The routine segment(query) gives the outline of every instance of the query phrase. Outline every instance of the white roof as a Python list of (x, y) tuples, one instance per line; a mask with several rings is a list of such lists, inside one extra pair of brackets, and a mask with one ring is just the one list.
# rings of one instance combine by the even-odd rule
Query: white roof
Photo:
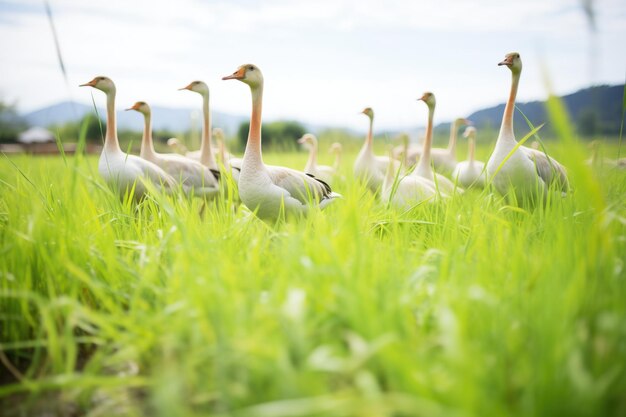
[(18, 135), (18, 142), (23, 143), (43, 143), (56, 141), (53, 133), (41, 127), (32, 127)]

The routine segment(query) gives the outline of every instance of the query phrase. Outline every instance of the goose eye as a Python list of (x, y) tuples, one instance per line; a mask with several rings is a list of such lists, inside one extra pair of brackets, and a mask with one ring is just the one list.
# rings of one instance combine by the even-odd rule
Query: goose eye
[(254, 71), (254, 67), (253, 66), (249, 66), (248, 69), (252, 71), (253, 69)]

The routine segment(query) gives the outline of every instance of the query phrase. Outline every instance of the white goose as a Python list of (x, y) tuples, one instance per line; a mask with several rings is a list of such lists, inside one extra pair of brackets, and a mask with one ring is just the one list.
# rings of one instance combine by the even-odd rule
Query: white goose
[(220, 161), (226, 171), (227, 170), (232, 176), (236, 184), (238, 181), (242, 162), (241, 158), (234, 158), (226, 149), (224, 134), (224, 131), (220, 128), (215, 128), (213, 131), (213, 137), (214, 135), (218, 144), (218, 154)]
[(370, 107), (364, 109), (361, 113), (366, 115), (369, 119), (369, 129), (364, 144), (357, 157), (354, 164), (354, 175), (358, 178), (364, 179), (369, 189), (374, 193), (379, 192), (385, 177), (387, 168), (391, 162), (397, 170), (399, 167), (399, 162), (395, 160), (391, 159), (387, 156), (375, 156), (373, 149), (373, 126), (374, 112)]
[(212, 146), (211, 135), (212, 137), (211, 122), (211, 116), (209, 108), (209, 89), (206, 83), (202, 81), (194, 81), (179, 90), (188, 90), (199, 94), (202, 96), (203, 104), (203, 120), (201, 142), (200, 150), (187, 152), (184, 156), (198, 161), (213, 171), (214, 173), (219, 172), (217, 163), (215, 157), (215, 151)]
[(423, 145), (422, 155), (414, 171), (417, 175), (434, 182), (437, 190), (444, 193), (449, 194), (462, 190), (446, 177), (433, 171), (431, 164), (431, 149), (433, 137), (433, 121), (436, 104), (436, 100), (434, 94), (430, 92), (425, 92), (419, 100), (424, 101), (428, 107), (428, 119), (426, 135)]
[(505, 195), (512, 190), (518, 202), (527, 201), (534, 202), (541, 195), (545, 195), (548, 189), (548, 185), (555, 182), (564, 193), (568, 190), (568, 182), (565, 168), (555, 160), (549, 157), (543, 152), (523, 146), (517, 148), (503, 165), (498, 172), (498, 168), (518, 143), (515, 138), (513, 127), (513, 120), (516, 95), (522, 69), (522, 62), (519, 54), (514, 52), (506, 55), (504, 60), (498, 64), (508, 66), (512, 73), (512, 80), (510, 94), (504, 112), (501, 126), (494, 150), (486, 165), (487, 173), (499, 193)]
[(318, 143), (317, 139), (313, 134), (307, 133), (298, 140), (298, 143), (308, 147), (309, 151), (309, 157), (304, 170), (305, 174), (310, 174), (330, 184), (336, 171), (332, 167), (323, 165), (318, 165), (317, 161)]
[(100, 174), (105, 180), (110, 185), (122, 196), (135, 185), (134, 197), (139, 200), (147, 191), (144, 180), (151, 180), (158, 188), (170, 191), (176, 187), (176, 183), (173, 178), (162, 169), (153, 163), (136, 156), (124, 153), (121, 149), (117, 135), (115, 107), (116, 86), (110, 78), (99, 75), (87, 83), (79, 85), (92, 87), (104, 92), (107, 97), (107, 110), (105, 142), (99, 161), (98, 168)]
[(262, 156), (261, 141), (263, 78), (261, 71), (255, 65), (246, 64), (239, 67), (233, 74), (222, 78), (224, 80), (236, 79), (246, 84), (250, 87), (252, 99), (252, 110), (248, 137), (239, 179), (239, 194), (242, 202), (262, 219), (277, 220), (283, 213), (288, 215), (306, 213), (313, 207), (319, 207), (321, 210), (341, 195), (332, 192), (326, 183), (304, 173), (289, 168), (276, 166), (268, 166), (263, 163)]
[(343, 148), (340, 142), (335, 142), (333, 143), (332, 143), (329, 149), (329, 153), (334, 154), (335, 156), (335, 160), (333, 164), (333, 169), (335, 173), (339, 173), (339, 170), (341, 162), (341, 155)]
[(466, 188), (473, 187), (484, 187), (486, 181), (486, 177), (484, 169), (484, 162), (478, 161), (475, 160), (475, 144), (476, 128), (472, 126), (468, 126), (465, 130), (463, 136), (468, 139), (468, 160), (460, 162), (457, 164), (453, 172), (452, 177), (456, 182)]
[(213, 198), (217, 196), (219, 192), (219, 185), (217, 180), (211, 171), (206, 167), (198, 162), (178, 154), (167, 154), (157, 153), (154, 149), (152, 136), (151, 117), (151, 111), (150, 106), (145, 102), (141, 101), (136, 103), (126, 110), (133, 110), (142, 114), (144, 118), (144, 127), (140, 153), (140, 157), (153, 163), (159, 166), (174, 178), (180, 182), (186, 194)]
[(431, 157), (435, 171), (449, 173), (453, 171), (457, 165), (456, 152), (457, 133), (460, 126), (470, 124), (469, 120), (462, 118), (458, 118), (451, 122), (449, 143), (447, 148), (432, 148), (431, 153)]
[[(394, 184), (396, 180), (397, 171), (392, 163), (390, 163), (382, 186), (382, 200), (398, 208), (405, 210), (425, 202), (429, 202), (434, 201), (438, 194), (436, 190), (435, 185), (432, 181), (418, 175), (415, 170), (409, 174), (399, 178), (394, 191)], [(445, 194), (439, 194), (444, 196)]]
[(175, 152), (179, 154), (185, 155), (188, 151), (187, 147), (180, 141), (176, 138), (169, 138), (167, 141), (167, 146)]

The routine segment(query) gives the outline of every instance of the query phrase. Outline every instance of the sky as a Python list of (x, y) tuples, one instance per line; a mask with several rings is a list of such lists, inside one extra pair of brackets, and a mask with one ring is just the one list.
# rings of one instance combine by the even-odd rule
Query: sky
[(294, 119), (311, 124), (366, 129), (367, 121), (359, 112), (368, 105), (376, 111), (375, 126), (388, 130), (425, 124), (427, 113), (425, 104), (415, 101), (425, 91), (433, 91), (437, 98), (436, 122), (443, 122), (506, 101), (511, 72), (497, 65), (509, 51), (520, 52), (524, 65), (518, 101), (543, 100), (550, 89), (557, 94), (566, 94), (593, 84), (623, 84), (626, 74), (626, 0), (595, 0), (596, 30), (592, 31), (579, 0), (436, 0), (357, 0), (214, 0), (153, 0), (49, 0), (69, 83), (64, 82), (43, 0), (0, 0), (0, 48), (3, 64), (0, 73), (0, 100), (15, 102), (22, 113), (69, 99), (91, 104), (92, 91), (96, 103), (104, 105), (104, 94), (77, 86), (100, 74), (111, 77), (117, 85), (117, 109), (128, 107), (140, 99), (155, 105), (187, 108), (201, 105), (196, 95), (178, 89), (199, 78), (210, 86), (212, 110), (247, 116), (250, 109), (249, 87), (236, 81), (221, 81), (221, 77), (232, 73), (241, 64), (254, 63), (262, 70), (265, 81), (263, 113), (265, 120)]

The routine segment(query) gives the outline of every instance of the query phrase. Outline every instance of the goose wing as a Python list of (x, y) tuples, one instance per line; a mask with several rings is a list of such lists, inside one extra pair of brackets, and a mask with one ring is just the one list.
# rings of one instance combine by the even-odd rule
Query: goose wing
[(545, 152), (522, 146), (521, 149), (534, 163), (539, 177), (547, 184), (551, 184), (552, 182), (556, 182), (560, 185), (561, 191), (566, 192), (569, 188), (569, 187), (566, 169), (561, 164), (551, 157), (547, 156)]
[(150, 180), (156, 184), (162, 183), (170, 188), (177, 186), (175, 180), (167, 173), (157, 165), (153, 163), (133, 155), (127, 155), (127, 163), (133, 165), (139, 169), (143, 177)]
[(307, 204), (311, 201), (319, 202), (324, 199), (336, 196), (332, 191), (330, 186), (325, 182), (310, 174), (308, 174), (285, 167), (267, 166), (268, 173), (271, 180), (275, 185), (283, 189), (292, 197), (296, 199), (303, 204)]

